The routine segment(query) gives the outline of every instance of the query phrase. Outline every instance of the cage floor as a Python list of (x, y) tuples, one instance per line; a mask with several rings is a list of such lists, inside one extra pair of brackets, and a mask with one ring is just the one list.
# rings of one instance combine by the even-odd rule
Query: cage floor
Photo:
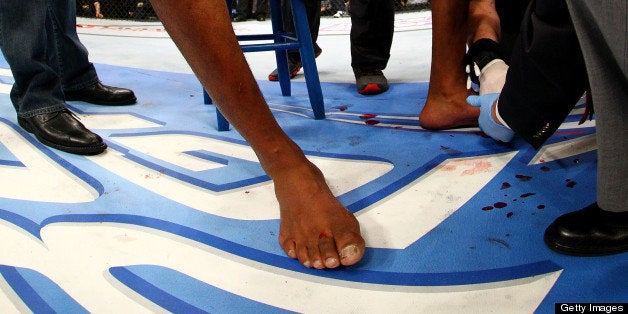
[[(317, 61), (325, 97), (327, 120), (313, 120), (302, 75), (294, 79), (292, 97), (281, 97), (278, 85), (265, 79), (273, 68), (272, 53), (249, 53), (246, 57), (279, 123), (326, 175), (339, 200), (359, 218), (367, 245), (366, 257), (355, 267), (320, 271), (305, 268), (284, 255), (277, 243), (279, 213), (272, 187), (250, 149), (236, 131), (216, 132), (215, 107), (203, 104), (201, 87), (159, 23), (79, 19), (79, 32), (104, 83), (132, 88), (138, 96), (138, 104), (124, 107), (103, 107), (81, 102), (68, 103), (86, 125), (101, 135), (110, 147), (105, 154), (89, 157), (71, 155), (43, 146), (19, 127), (8, 94), (13, 80), (5, 60), (0, 58), (0, 293), (1, 312), (206, 312), (219, 313), (250, 312), (399, 313), (403, 312), (552, 313), (556, 302), (625, 302), (628, 298), (626, 279), (628, 254), (583, 259), (555, 254), (542, 243), (544, 228), (560, 214), (581, 208), (595, 200), (596, 143), (594, 121), (576, 125), (583, 108), (580, 104), (547, 144), (537, 151), (520, 140), (504, 146), (482, 135), (477, 128), (438, 132), (421, 130), (417, 118), (426, 98), (431, 52), (430, 12), (398, 13), (392, 55), (386, 74), (392, 84), (388, 93), (367, 97), (356, 94), (349, 53), (349, 19), (323, 18), (319, 43), (324, 52)], [(268, 22), (249, 21), (233, 25), (239, 34), (261, 32), (270, 27)]]

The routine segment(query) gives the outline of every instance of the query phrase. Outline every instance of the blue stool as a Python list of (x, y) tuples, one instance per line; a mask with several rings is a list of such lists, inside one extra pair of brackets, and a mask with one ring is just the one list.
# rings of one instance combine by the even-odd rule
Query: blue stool
[[(275, 51), (279, 82), (283, 96), (291, 96), (291, 89), (288, 65), (287, 50), (298, 49), (300, 53), (310, 102), (316, 120), (325, 119), (324, 104), (315, 58), (305, 7), (304, 0), (284, 0), (291, 1), (292, 11), (296, 34), (285, 32), (281, 10), (281, 0), (270, 0), (270, 11), (273, 34), (247, 35), (236, 36), (239, 41), (273, 41), (269, 43), (241, 44), (242, 52)], [(222, 114), (217, 110), (218, 131), (225, 131), (229, 130), (229, 124)], [(212, 100), (203, 88), (204, 104), (211, 104)]]

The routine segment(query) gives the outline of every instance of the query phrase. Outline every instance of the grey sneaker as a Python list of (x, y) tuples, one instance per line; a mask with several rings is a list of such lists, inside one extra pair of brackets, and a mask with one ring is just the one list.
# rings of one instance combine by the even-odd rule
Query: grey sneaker
[[(300, 70), (302, 66), (302, 64), (300, 58), (296, 59), (288, 58), (288, 62), (289, 76), (290, 79), (294, 78)], [(279, 81), (278, 71), (279, 70), (275, 69), (268, 75), (268, 80), (271, 81)]]
[(382, 93), (388, 90), (388, 83), (386, 78), (381, 70), (371, 70), (367, 69), (353, 68), (356, 79), (356, 85), (359, 93), (363, 95), (373, 95)]
[[(301, 69), (302, 64), (299, 52), (288, 52), (288, 60), (289, 78), (291, 79), (295, 77)], [(279, 81), (278, 74), (278, 70), (274, 69), (268, 76), (268, 81)], [(322, 52), (322, 50), (318, 44), (314, 43), (314, 53), (316, 59)]]

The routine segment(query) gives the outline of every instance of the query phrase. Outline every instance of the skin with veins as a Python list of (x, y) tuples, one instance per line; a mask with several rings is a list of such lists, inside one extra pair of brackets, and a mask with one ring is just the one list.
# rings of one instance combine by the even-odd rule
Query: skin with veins
[(251, 146), (267, 174), (273, 179), (276, 196), (279, 202), (281, 217), (279, 243), (288, 256), (297, 259), (305, 266), (319, 269), (353, 265), (362, 259), (365, 246), (357, 220), (352, 213), (339, 203), (330, 190), (321, 171), (308, 160), (300, 148), (280, 128), (269, 109), (243, 55), (232, 27), (225, 1), (169, 0), (152, 0), (152, 5), (166, 29), (209, 94), (219, 110)]

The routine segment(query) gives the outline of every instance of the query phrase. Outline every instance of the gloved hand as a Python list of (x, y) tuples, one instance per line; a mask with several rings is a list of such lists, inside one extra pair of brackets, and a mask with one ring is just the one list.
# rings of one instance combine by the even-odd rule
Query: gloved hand
[(505, 83), (506, 76), (508, 69), (508, 65), (501, 59), (494, 59), (485, 66), (481, 70), (475, 62), (471, 64), (467, 64), (465, 70), (467, 74), (467, 89), (471, 89), (473, 81), (479, 85), (479, 92), (480, 96), (493, 93), (500, 93)]
[(468, 96), (467, 101), (471, 106), (480, 107), (480, 115), (478, 121), (480, 129), (486, 134), (495, 139), (504, 142), (510, 142), (514, 136), (514, 131), (507, 127), (496, 122), (492, 117), (492, 109), (494, 104), (499, 97), (500, 93), (492, 93), (481, 96), (476, 96), (474, 95)]
[(500, 93), (505, 83), (506, 75), (508, 69), (508, 65), (504, 61), (500, 59), (494, 59), (485, 66), (482, 69), (479, 75), (479, 85), (480, 89), (479, 92), (480, 96), (487, 94)]

